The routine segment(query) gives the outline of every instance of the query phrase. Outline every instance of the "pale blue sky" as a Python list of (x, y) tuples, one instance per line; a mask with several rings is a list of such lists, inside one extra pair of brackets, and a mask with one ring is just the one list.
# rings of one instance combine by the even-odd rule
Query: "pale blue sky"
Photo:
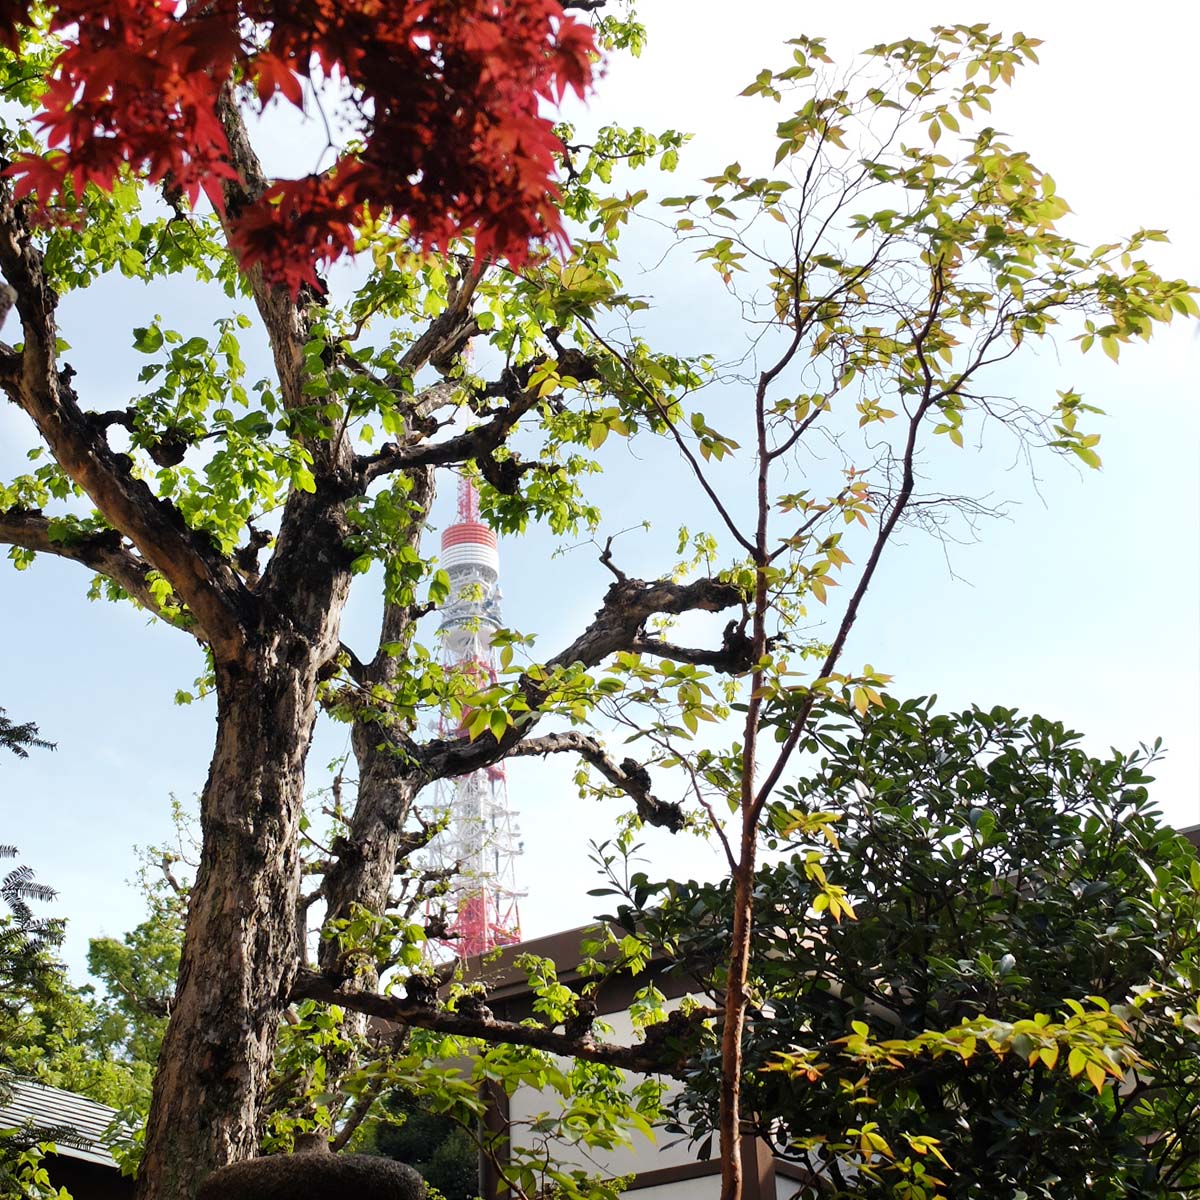
[[(1014, 502), (1008, 520), (985, 526), (979, 544), (951, 548), (949, 567), (941, 546), (913, 534), (891, 556), (849, 648), (849, 663), (868, 661), (894, 675), (898, 693), (938, 692), (947, 704), (1002, 703), (1060, 718), (1085, 732), (1097, 750), (1162, 736), (1170, 749), (1155, 794), (1172, 821), (1200, 821), (1198, 470), (1200, 341), (1192, 328), (1176, 327), (1113, 364), (1066, 344), (1026, 357), (1004, 380), (1009, 392), (1040, 396), (1071, 385), (1105, 410), (1102, 471), (1081, 473), (1054, 459), (1041, 462), (1038, 488), (998, 442), (982, 456), (949, 460), (948, 470), (976, 491)], [(0, 701), (15, 718), (37, 720), (59, 752), (0, 764), (1, 840), (17, 842), (43, 878), (62, 892), (58, 910), (71, 919), (70, 959), (79, 965), (89, 935), (118, 934), (137, 919), (131, 845), (161, 839), (168, 830), (168, 793), (190, 798), (203, 786), (213, 731), (212, 707), (176, 708), (170, 697), (197, 674), (200, 658), (188, 639), (124, 608), (85, 602), (86, 575), (77, 567), (44, 559), (23, 575), (0, 571)], [(1105, 5), (1021, 3), (977, 5), (965, 19), (992, 19), (1046, 40), (1041, 60), (996, 107), (995, 122), (1052, 174), (1077, 213), (1071, 232), (1100, 241), (1142, 225), (1169, 228), (1174, 242), (1155, 251), (1161, 271), (1200, 280), (1192, 54), (1200, 39), (1200, 16), (1156, 0), (1104, 16)], [(827, 36), (835, 55), (947, 20), (946, 5), (861, 2), (836, 9), (774, 0), (642, 4), (652, 43), (642, 61), (613, 63), (586, 117), (695, 131), (677, 176), (648, 176), (642, 184), (671, 195), (736, 158), (748, 163), (767, 148), (774, 114), (735, 96), (761, 66), (783, 61), (782, 40), (802, 32)], [(532, 935), (588, 918), (586, 842), (607, 831), (606, 811), (576, 800), (568, 765), (519, 762), (510, 768), (510, 786), (524, 833), (525, 926)], [(159, 312), (175, 327), (203, 333), (223, 310), (222, 298), (179, 287), (169, 296), (118, 280), (64, 305), (63, 321), (82, 396), (97, 409), (125, 403), (137, 368), (128, 330)], [(502, 544), (506, 617), (550, 652), (567, 640), (596, 607), (607, 577), (586, 549), (554, 558), (555, 540), (535, 536)], [(680, 254), (658, 269), (656, 235), (649, 229), (632, 234), (625, 268), (628, 287), (657, 297), (643, 329), (661, 347), (734, 357), (742, 336), (722, 292)], [(704, 525), (701, 504), (673, 463), (642, 458), (611, 439), (602, 452), (606, 474), (597, 487), (609, 532), (651, 518), (654, 529), (619, 543), (626, 569), (650, 575), (662, 568), (678, 524)], [(655, 834), (649, 839), (667, 875), (714, 869), (709, 851)], [(23, 418), (0, 407), (0, 473), (19, 470), (29, 436)], [(363, 645), (374, 635), (374, 604), (357, 596), (347, 617), (347, 641)], [(325, 728), (310, 759), (311, 782), (344, 746), (344, 729)], [(739, 490), (737, 466), (723, 473), (723, 487)]]

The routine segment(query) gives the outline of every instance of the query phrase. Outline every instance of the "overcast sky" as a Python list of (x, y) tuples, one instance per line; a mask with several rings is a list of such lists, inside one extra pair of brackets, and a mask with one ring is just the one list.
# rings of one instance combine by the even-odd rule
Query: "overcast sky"
[[(1175, 824), (1200, 822), (1200, 635), (1200, 555), (1197, 548), (1200, 343), (1193, 328), (1176, 327), (1123, 353), (1120, 368), (1096, 353), (1083, 360), (1068, 342), (1026, 357), (1004, 380), (1009, 391), (1039, 399), (1071, 385), (1103, 409), (1103, 471), (1082, 473), (1054, 460), (1040, 464), (1038, 485), (999, 448), (970, 461), (973, 490), (1012, 502), (1008, 519), (982, 528), (979, 543), (949, 549), (912, 534), (891, 556), (849, 648), (847, 662), (889, 671), (899, 694), (938, 692), (946, 704), (1005, 704), (1059, 718), (1086, 733), (1097, 751), (1162, 736), (1170, 752), (1158, 772), (1157, 799)], [(167, 835), (169, 794), (190, 800), (203, 785), (214, 731), (211, 706), (174, 707), (171, 696), (196, 676), (201, 660), (189, 640), (124, 607), (87, 603), (82, 570), (43, 558), (26, 573), (0, 572), (0, 702), (16, 720), (36, 720), (58, 751), (0, 764), (0, 841), (12, 842), (61, 895), (57, 910), (70, 919), (70, 960), (79, 967), (90, 935), (118, 935), (138, 919), (131, 847)], [(1141, 225), (1170, 229), (1172, 245), (1154, 249), (1160, 271), (1200, 280), (1193, 70), (1200, 20), (1194, 9), (1150, 0), (1135, 7), (1011, 1), (958, 14), (1045, 39), (1041, 59), (995, 107), (995, 124), (1053, 175), (1076, 213), (1068, 230), (1081, 239), (1110, 240)], [(664, 195), (689, 190), (689, 181), (768, 152), (775, 111), (735, 97), (760, 67), (784, 62), (783, 40), (801, 33), (827, 36), (834, 57), (953, 18), (944, 5), (860, 3), (828, 7), (772, 0), (653, 2), (641, 5), (651, 44), (641, 61), (612, 63), (583, 121), (612, 120), (694, 132), (676, 177), (649, 175), (641, 183)], [(525, 932), (535, 935), (588, 918), (586, 844), (607, 831), (606, 811), (575, 799), (568, 765), (522, 762), (510, 768), (510, 790), (524, 833)], [(128, 330), (160, 312), (174, 328), (203, 333), (223, 310), (219, 298), (179, 285), (168, 295), (118, 280), (64, 305), (63, 329), (84, 401), (100, 410), (127, 403), (137, 366)], [(558, 542), (538, 535), (502, 543), (506, 617), (552, 653), (595, 611), (607, 578), (587, 549), (554, 556)], [(705, 273), (677, 254), (659, 268), (656, 234), (633, 233), (624, 268), (628, 286), (657, 300), (642, 329), (661, 348), (733, 358), (745, 347), (731, 309)], [(609, 441), (597, 494), (606, 508), (605, 533), (651, 518), (653, 530), (620, 542), (629, 571), (654, 574), (679, 523), (703, 524), (695, 496), (672, 470)], [(711, 851), (650, 836), (665, 875), (716, 869)], [(0, 408), (0, 474), (19, 471), (30, 437), (22, 416)], [(363, 595), (347, 615), (347, 641), (365, 646), (375, 634), (376, 609)], [(345, 728), (322, 729), (310, 763), (312, 784), (345, 745)]]

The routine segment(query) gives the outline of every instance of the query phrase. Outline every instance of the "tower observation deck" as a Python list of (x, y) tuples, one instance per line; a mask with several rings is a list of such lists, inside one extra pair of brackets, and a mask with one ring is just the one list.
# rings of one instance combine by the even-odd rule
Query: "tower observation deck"
[[(430, 845), (431, 865), (454, 872), (448, 898), (449, 928), (445, 943), (458, 957), (471, 957), (521, 940), (515, 862), (520, 850), (514, 812), (509, 807), (504, 763), (436, 784), (430, 816), (448, 819), (447, 827)], [(497, 679), (492, 637), (501, 626), (497, 535), (479, 519), (479, 496), (470, 480), (459, 479), (457, 518), (442, 534), (440, 564), (450, 577), (450, 594), (441, 611), (440, 632), (444, 665), (450, 670), (476, 676), (481, 689)], [(446, 736), (462, 735), (471, 720), (467, 710), (457, 726), (443, 725)]]

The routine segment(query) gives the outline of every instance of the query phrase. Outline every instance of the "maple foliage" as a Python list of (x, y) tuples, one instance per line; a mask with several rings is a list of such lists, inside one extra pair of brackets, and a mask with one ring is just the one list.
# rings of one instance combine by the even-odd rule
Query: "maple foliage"
[[(185, 6), (174, 0), (60, 0), (49, 25), (62, 42), (37, 121), (45, 132), (49, 153), (22, 156), (7, 170), (17, 178), (17, 195), (32, 196), (43, 214), (55, 197), (80, 196), (88, 183), (109, 191), (124, 166), (197, 204), (202, 194), (227, 218), (243, 268), (256, 266), (295, 292), (302, 283), (318, 284), (316, 270), (353, 250), (356, 224), (365, 216), (403, 221), (422, 248), (444, 251), (456, 236), (472, 234), (479, 257), (523, 262), (532, 241), (563, 238), (554, 177), (560, 144), (541, 106), (571, 90), (582, 96), (591, 82), (594, 46), (590, 29), (565, 15), (558, 0), (224, 0)], [(229, 205), (226, 184), (235, 178), (220, 107), (251, 87), (262, 106), (276, 98), (301, 108), (323, 104), (331, 92), (355, 145), (332, 146), (333, 162), (319, 174), (275, 181), (249, 204)], [(17, 25), (29, 20), (29, 0), (0, 0), (0, 41), (15, 46)]]

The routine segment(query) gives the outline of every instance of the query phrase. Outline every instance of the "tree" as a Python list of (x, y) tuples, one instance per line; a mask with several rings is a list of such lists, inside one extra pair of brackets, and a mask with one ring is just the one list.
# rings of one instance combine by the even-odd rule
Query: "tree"
[[(398, 1061), (365, 1026), (353, 1028), (354, 1040), (344, 1038), (350, 1020), (330, 1021), (325, 1013), (312, 1022), (293, 1012), (272, 1076), (266, 1117), (275, 1137), (285, 1143), (301, 1134), (323, 1133), (339, 1146), (354, 1142), (356, 1149), (395, 1158), (416, 1168), (447, 1200), (471, 1200), (477, 1193), (479, 1148), (475, 1140), (457, 1121), (474, 1121), (475, 1111), (433, 1113), (428, 1099), (389, 1086)], [(145, 903), (145, 918), (122, 938), (94, 938), (89, 941), (88, 969), (104, 991), (88, 1008), (92, 1018), (84, 1052), (92, 1063), (117, 1060), (127, 1068), (131, 1085), (117, 1098), (76, 1082), (76, 1089), (120, 1107), (120, 1131), (111, 1146), (125, 1173), (134, 1173), (140, 1159), (151, 1084), (176, 987), (193, 866), (199, 847), (193, 823), (183, 804), (173, 800), (176, 835), (168, 845), (139, 848), (138, 889)], [(312, 1060), (322, 1062), (325, 1118), (319, 1121), (308, 1098)], [(332, 1093), (346, 1092), (346, 1103), (339, 1107)], [(436, 1085), (438, 1076), (430, 1071), (427, 1082)]]
[(177, 874), (189, 828), (182, 806), (173, 801), (179, 838), (173, 847), (141, 848), (137, 883), (146, 905), (144, 918), (120, 939), (106, 937), (89, 939), (87, 961), (89, 974), (101, 984), (104, 993), (92, 1003), (98, 1015), (96, 1049), (127, 1064), (139, 1086), (124, 1102), (124, 1124), (128, 1129), (143, 1124), (149, 1104), (150, 1089), (177, 983), (188, 895), (188, 881)]
[[(775, 100), (800, 87), (801, 103), (779, 126), (778, 180), (729, 166), (702, 196), (679, 198), (677, 228), (730, 289), (738, 272), (759, 272), (746, 306), (766, 368), (748, 380), (731, 428), (718, 431), (695, 403), (713, 364), (661, 353), (621, 329), (645, 302), (624, 294), (614, 266), (621, 229), (647, 196), (608, 190), (613, 161), (673, 163), (681, 138), (608, 128), (588, 147), (555, 140), (538, 107), (547, 94), (586, 83), (588, 36), (549, 2), (392, 6), (388, 20), (367, 22), (374, 5), (220, 3), (189, 8), (113, 0), (53, 6), (50, 30), (3, 63), (7, 94), (35, 108), (57, 149), (47, 155), (27, 130), (10, 130), (15, 184), (0, 189), (0, 267), (12, 292), (23, 342), (0, 348), (0, 387), (31, 420), (47, 462), (0, 491), (0, 534), (20, 567), (42, 552), (77, 561), (98, 575), (97, 592), (138, 603), (203, 646), (219, 724), (201, 809), (202, 849), (138, 1183), (142, 1200), (186, 1199), (209, 1170), (257, 1150), (283, 1013), (350, 1053), (314, 1001), (397, 1018), (411, 1029), (487, 1039), (511, 1080), (534, 1068), (511, 1048), (568, 1052), (598, 1069), (662, 1065), (648, 1047), (599, 1043), (573, 998), (547, 992), (543, 1027), (503, 1025), (465, 1001), (442, 1008), (414, 976), (408, 1001), (373, 992), (381, 966), (404, 968), (421, 877), (408, 864), (430, 829), (413, 810), (428, 784), (520, 754), (575, 753), (597, 773), (597, 791), (631, 797), (639, 819), (674, 828), (709, 817), (728, 854), (736, 912), (722, 1023), (724, 1196), (741, 1194), (738, 1128), (758, 824), (821, 698), (844, 689), (861, 706), (877, 702), (881, 675), (840, 665), (847, 638), (888, 543), (905, 521), (935, 519), (946, 499), (917, 486), (930, 445), (953, 448), (983, 419), (1093, 466), (1098, 462), (1081, 397), (1068, 391), (1043, 406), (998, 402), (983, 386), (988, 369), (1069, 317), (1107, 352), (1196, 306), (1187, 283), (1161, 279), (1140, 256), (1153, 231), (1087, 251), (1056, 228), (1067, 209), (1050, 178), (973, 119), (1036, 44), (961, 26), (870, 51), (866, 87), (823, 80), (824, 47), (802, 37), (785, 72), (763, 72), (750, 90)], [(506, 635), (498, 681), (443, 671), (416, 626), (447, 585), (419, 548), (437, 468), (456, 467), (478, 480), (487, 521), (504, 533), (541, 520), (559, 533), (596, 520), (582, 486), (608, 436), (661, 439), (681, 454), (715, 515), (719, 536), (697, 536), (694, 560), (649, 582), (627, 576), (604, 550), (614, 579), (593, 620), (556, 654), (532, 653), (527, 635)], [(56, 299), (116, 271), (150, 282), (191, 274), (253, 301), (276, 376), (247, 389), (240, 340), (253, 323), (236, 307), (211, 340), (150, 324), (134, 331), (142, 388), (127, 409), (98, 411), (60, 352)], [(296, 181), (269, 181), (254, 152), (246, 113), (276, 92), (315, 107), (338, 104), (351, 128), (328, 171)], [(320, 704), (352, 723), (360, 787), (303, 892), (305, 757)], [(656, 767), (682, 769), (691, 803), (659, 800), (647, 764), (615, 760), (582, 725), (598, 714), (633, 726)], [(340, 620), (352, 582), (381, 565), (385, 610), (378, 647), (359, 655), (341, 643)], [(855, 547), (853, 529), (863, 528), (862, 566), (824, 647), (805, 640), (805, 604), (825, 601)], [(672, 642), (663, 621), (733, 611), (719, 647)], [(316, 271), (354, 244), (367, 268), (344, 302)], [(754, 497), (727, 492), (720, 461), (739, 454), (734, 434), (751, 442)], [(814, 437), (835, 439), (845, 459), (835, 481), (815, 477), (801, 456)], [(741, 705), (739, 741), (721, 753), (689, 739)], [(284, 1050), (321, 1108), (317, 1060), (286, 1032)], [(319, 898), (326, 911), (315, 971), (305, 963), (304, 915)], [(562, 1071), (562, 1089), (607, 1139), (615, 1130)], [(556, 235), (565, 219), (578, 233), (571, 249), (527, 251), (530, 235)], [(440, 709), (465, 727), (457, 736), (424, 738), (420, 718)], [(599, 17), (601, 42), (636, 44), (636, 26)], [(501, 369), (475, 371), (465, 357), (470, 343), (488, 344)], [(937, 148), (943, 130), (964, 133), (957, 159)], [(714, 817), (728, 801), (739, 814), (730, 839)], [(775, 730), (780, 751), (767, 758), (759, 733)], [(213, 213), (189, 209), (206, 186)], [(10, 24), (31, 9), (8, 3)]]
[[(0, 893), (11, 915), (0, 918), (0, 1102), (10, 1100), (12, 1076), (29, 1071), (31, 1050), (34, 1064), (41, 1058), (46, 1027), (44, 1014), (55, 1009), (61, 993), (61, 968), (51, 955), (61, 940), (61, 921), (36, 917), (28, 902), (53, 898), (53, 890), (35, 882), (32, 870), (24, 865), (8, 873), (0, 887)], [(51, 1194), (39, 1164), (48, 1144), (63, 1136), (64, 1130), (27, 1125), (23, 1127), (0, 1129), (0, 1194), (4, 1199)], [(2, 846), (0, 857), (14, 857), (16, 847)]]
[[(95, 1029), (95, 1014), (70, 984), (57, 957), (66, 924), (61, 918), (39, 916), (33, 905), (55, 900), (55, 890), (38, 881), (32, 867), (21, 863), (0, 878), (0, 898), (8, 912), (0, 920), (0, 1101), (10, 1098), (13, 1078), (34, 1078), (48, 1084), (81, 1090), (103, 1101), (122, 1103), (129, 1097), (128, 1080), (122, 1067), (94, 1058), (87, 1050)], [(70, 1143), (78, 1137), (74, 1130), (28, 1124), (22, 1128), (0, 1130), (0, 1195), (18, 1200), (33, 1197), (57, 1198), (40, 1161), (52, 1143)], [(29, 748), (53, 749), (51, 744), (39, 738), (36, 724), (15, 725), (0, 715), (0, 745), (24, 759)], [(0, 859), (16, 858), (17, 847), (0, 844)]]
[(39, 738), (37, 725), (32, 723), (14, 724), (4, 715), (5, 710), (0, 707), (0, 747), (8, 750), (20, 758), (28, 757), (28, 748), (53, 749), (53, 744)]
[(478, 1168), (479, 1156), (474, 1140), (462, 1129), (449, 1120), (431, 1115), (422, 1108), (418, 1098), (394, 1092), (381, 1108), (384, 1118), (373, 1127), (369, 1144), (375, 1151), (411, 1165), (448, 1200), (476, 1200), (479, 1188)]
[[(754, 1002), (745, 1058), (745, 1117), (777, 1150), (814, 1170), (810, 1195), (920, 1196), (920, 1165), (943, 1196), (1158, 1197), (1200, 1195), (1197, 1083), (1200, 1046), (1200, 868), (1189, 842), (1161, 823), (1146, 790), (1157, 749), (1096, 759), (1061, 724), (999, 708), (942, 714), (926, 699), (900, 702), (887, 695), (881, 707), (828, 706), (813, 723), (803, 749), (820, 758), (766, 810), (759, 835), (773, 854), (755, 873), (758, 914), (747, 983)], [(694, 883), (652, 885), (620, 919), (642, 921), (646, 935), (669, 947), (705, 990), (720, 991), (730, 942), (731, 889)], [(1024, 1027), (1098, 1002), (1131, 1021), (1139, 1063), (1115, 1088), (1104, 1052), (1073, 1051), (1066, 1071)], [(718, 1125), (719, 1073), (703, 1062), (677, 1100), (693, 1137), (702, 1138)], [(955, 1043), (947, 1054), (927, 1035), (948, 1035), (984, 1014), (1016, 1033), (1003, 1056)], [(859, 1035), (884, 1042), (926, 1037), (926, 1054), (898, 1060), (885, 1049), (864, 1064), (843, 1053)], [(819, 896), (810, 865), (819, 858), (830, 882), (853, 904), (855, 919), (837, 920), (810, 905)], [(861, 1160), (864, 1134), (879, 1138), (874, 1159)]]
[[(840, 696), (861, 712), (881, 702), (882, 676), (870, 666), (848, 671), (842, 661), (848, 639), (889, 543), (906, 524), (947, 520), (971, 504), (924, 488), (932, 446), (938, 439), (961, 448), (987, 424), (1005, 428), (1028, 450), (1048, 446), (1096, 468), (1098, 436), (1081, 425), (1091, 410), (1074, 391), (1060, 391), (1048, 411), (988, 393), (987, 372), (1073, 315), (1084, 352), (1098, 343), (1115, 360), (1124, 341), (1149, 334), (1155, 320), (1199, 312), (1187, 283), (1165, 283), (1135, 254), (1162, 233), (1144, 230), (1125, 242), (1084, 251), (1057, 226), (1069, 209), (1050, 177), (978, 120), (995, 88), (1036, 56), (1036, 42), (1018, 34), (1008, 41), (979, 27), (957, 26), (867, 50), (861, 74), (836, 74), (819, 39), (795, 38), (792, 64), (780, 71), (763, 70), (745, 92), (779, 104), (799, 91), (800, 104), (777, 125), (776, 179), (733, 164), (708, 179), (709, 191), (664, 202), (680, 212), (674, 228), (735, 294), (756, 330), (756, 371), (743, 381), (744, 406), (737, 434), (750, 438), (755, 492), (751, 505), (720, 494), (705, 463), (735, 453), (739, 444), (696, 410), (690, 414), (691, 443), (663, 407), (653, 375), (638, 375), (712, 505), (719, 532), (741, 561), (729, 574), (744, 590), (743, 620), (728, 627), (723, 654), (682, 655), (664, 643), (659, 667), (628, 656), (618, 662), (652, 704), (661, 685), (696, 663), (739, 674), (725, 710), (692, 672), (678, 690), (679, 708), (631, 726), (657, 747), (665, 765), (682, 768), (696, 803), (711, 815), (731, 872), (732, 928), (722, 999), (719, 1125), (723, 1200), (741, 1195), (741, 1086), (759, 826), (826, 696)], [(854, 525), (868, 529), (856, 551), (863, 563), (826, 638), (802, 642), (806, 605), (825, 604), (850, 558)], [(694, 742), (699, 720), (731, 710), (742, 713), (740, 740), (720, 752)], [(845, 897), (811, 863), (820, 909), (842, 915)], [(804, 455), (817, 438), (834, 445), (842, 461), (824, 477)], [(695, 564), (709, 560), (718, 542), (700, 537)], [(715, 815), (723, 810), (736, 818), (728, 835)], [(944, 133), (959, 134), (957, 151), (940, 144)], [(602, 337), (601, 342), (632, 369), (631, 359)]]
[[(56, 894), (52, 888), (37, 881), (34, 870), (24, 863), (8, 871), (0, 881), (0, 898), (9, 913), (0, 920), (0, 1080), (20, 1071), (21, 1052), (30, 1040), (29, 1027), (36, 1011), (54, 996), (61, 968), (52, 956), (62, 940), (62, 920), (37, 916), (32, 904), (52, 901)], [(51, 748), (51, 744), (39, 738), (36, 724), (15, 725), (4, 716), (0, 708), (0, 746), (25, 759), (29, 748)], [(19, 850), (14, 845), (0, 845), (0, 859), (16, 859)]]
[[(14, 1077), (33, 1078), (49, 1085), (79, 1091), (101, 1102), (119, 1106), (129, 1103), (148, 1085), (152, 1060), (136, 1063), (123, 1054), (113, 1054), (113, 1039), (102, 1029), (103, 1016), (89, 1000), (87, 991), (74, 988), (57, 956), (65, 934), (65, 919), (55, 916), (41, 916), (34, 907), (57, 899), (55, 889), (39, 881), (29, 864), (19, 864), (0, 877), (0, 899), (9, 913), (0, 920), (0, 1080)], [(27, 748), (53, 749), (53, 745), (39, 738), (36, 724), (14, 725), (0, 715), (0, 744), (27, 758)], [(52, 1141), (63, 1131), (37, 1131), (31, 1142)], [(14, 845), (0, 845), (0, 859), (14, 859), (19, 852)]]

